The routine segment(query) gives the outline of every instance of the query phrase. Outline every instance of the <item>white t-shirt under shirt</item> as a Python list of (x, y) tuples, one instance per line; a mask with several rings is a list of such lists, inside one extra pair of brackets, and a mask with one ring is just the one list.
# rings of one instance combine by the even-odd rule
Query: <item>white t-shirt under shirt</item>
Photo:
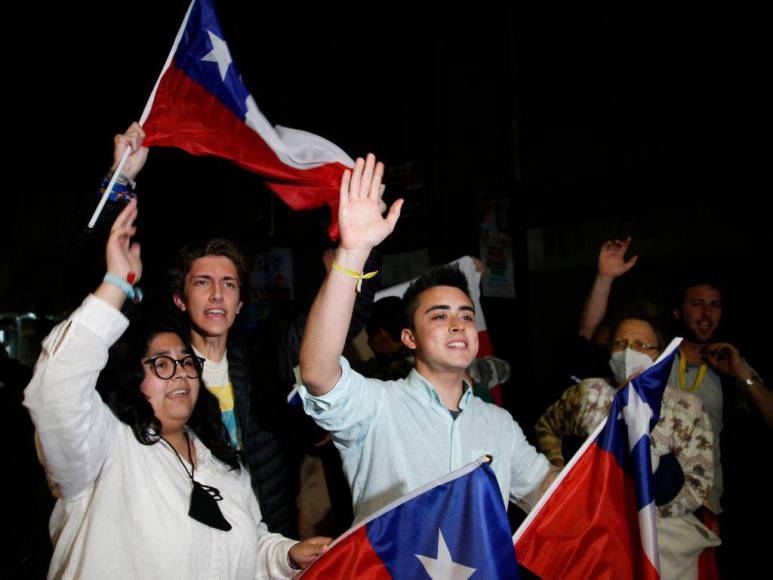
[(227, 351), (220, 362), (213, 362), (202, 355), (198, 350), (194, 348), (194, 353), (204, 360), (202, 378), (208, 390), (215, 395), (219, 403), (223, 421), (228, 431), (232, 446), (236, 449), (242, 449), (241, 435), (235, 411), (235, 398), (233, 388), (228, 371)]

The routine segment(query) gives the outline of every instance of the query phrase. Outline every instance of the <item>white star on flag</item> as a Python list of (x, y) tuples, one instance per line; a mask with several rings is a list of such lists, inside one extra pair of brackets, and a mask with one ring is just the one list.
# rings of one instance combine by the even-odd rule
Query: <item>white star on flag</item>
[(649, 405), (644, 401), (630, 383), (626, 386), (629, 390), (629, 398), (628, 403), (621, 412), (626, 423), (628, 434), (629, 450), (632, 450), (642, 437), (649, 434), (649, 423), (654, 414)]
[(453, 561), (441, 531), (439, 529), (438, 550), (438, 554), (436, 559), (421, 555), (416, 555), (432, 580), (467, 580), (477, 570), (454, 562)]
[(208, 30), (207, 33), (210, 39), (213, 49), (200, 60), (204, 61), (217, 63), (221, 78), (224, 82), (229, 66), (233, 62), (226, 42)]

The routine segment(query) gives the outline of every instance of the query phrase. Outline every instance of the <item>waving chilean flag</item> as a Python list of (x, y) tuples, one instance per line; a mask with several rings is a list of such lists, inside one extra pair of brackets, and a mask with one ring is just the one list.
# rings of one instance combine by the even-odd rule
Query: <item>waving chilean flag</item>
[(271, 125), (259, 109), (243, 82), (233, 62), (211, 0), (192, 0), (170, 54), (140, 121), (146, 133), (145, 146), (171, 146), (181, 148), (194, 155), (210, 155), (228, 159), (240, 166), (265, 177), (269, 187), (294, 210), (318, 208), (326, 204), (331, 207), (332, 221), (329, 232), (332, 237), (337, 237), (337, 219), (340, 182), (343, 170), (354, 165), (352, 159), (340, 148), (323, 138), (304, 131)]
[(506, 512), (495, 476), (484, 457), (431, 483), (392, 503), (347, 532), (330, 545), (327, 551), (308, 567), (301, 576), (304, 580), (337, 578), (344, 579), (403, 579), (464, 580), (468, 578), (503, 579), (518, 578), (518, 570)]
[(659, 579), (659, 566), (650, 449), (650, 432), (659, 419), (662, 396), (670, 373), (674, 353), (681, 339), (675, 339), (653, 365), (619, 390), (614, 399), (607, 419), (596, 430), (572, 459), (513, 537), (520, 564), (545, 579), (628, 578)]

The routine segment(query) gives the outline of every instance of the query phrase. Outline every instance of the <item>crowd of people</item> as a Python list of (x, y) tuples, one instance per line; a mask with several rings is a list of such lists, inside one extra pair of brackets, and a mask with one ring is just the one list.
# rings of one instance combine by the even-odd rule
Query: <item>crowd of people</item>
[[(235, 331), (248, 281), (244, 257), (229, 240), (216, 239), (182, 248), (173, 267), (170, 297), (177, 315), (166, 317), (139, 304), (142, 258), (135, 241), (138, 200), (128, 192), (147, 159), (141, 128), (135, 124), (115, 139), (115, 160), (130, 152), (112, 198), (119, 208), (105, 245), (106, 269), (103, 281), (47, 338), (23, 399), (34, 423), (38, 454), (56, 502), (50, 522), (53, 551), (48, 576), (136, 578), (173, 577), (290, 578), (324, 551), (333, 537), (411, 491), (489, 453), (504, 505), (512, 502), (528, 513), (573, 454), (572, 439), (587, 438), (607, 414), (616, 390), (652, 364), (666, 345), (663, 312), (645, 303), (606, 317), (613, 281), (635, 267), (636, 258), (625, 259), (631, 239), (607, 241), (600, 249), (597, 274), (581, 315), (577, 339), (578, 365), (567, 374), (575, 381), (537, 422), (533, 444), (507, 410), (492, 403), (486, 387), (507, 380), (510, 365), (496, 358), (478, 359), (477, 313), (465, 275), (453, 266), (433, 269), (412, 282), (404, 296), (373, 302), (372, 251), (390, 235), (400, 218), (401, 200), (384, 212), (382, 179), (385, 168), (371, 154), (343, 174), (339, 212), (340, 240), (310, 311), (245, 337)], [(698, 278), (684, 285), (672, 314), (684, 338), (676, 356), (651, 445), (662, 578), (718, 577), (714, 549), (722, 542), (723, 457), (720, 452), (729, 404), (773, 428), (773, 393), (732, 343), (713, 341), (722, 315), (722, 290), (713, 280)], [(324, 492), (307, 496), (327, 501), (334, 518), (323, 527), (297, 499), (303, 491), (302, 466), (309, 454), (321, 458)], [(364, 330), (376, 359), (368, 363), (349, 362), (343, 355), (350, 341)], [(286, 403), (287, 394), (297, 382), (305, 414)]]

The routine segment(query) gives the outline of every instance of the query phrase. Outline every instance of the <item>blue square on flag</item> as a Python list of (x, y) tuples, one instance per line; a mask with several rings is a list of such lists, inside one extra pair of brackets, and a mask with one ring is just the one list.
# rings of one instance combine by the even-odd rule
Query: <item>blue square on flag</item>
[(451, 579), (482, 578), (493, 579), (518, 578), (518, 569), (506, 512), (493, 471), (484, 460), (479, 460), (394, 502), (345, 534), (303, 574), (302, 578), (348, 578)]

